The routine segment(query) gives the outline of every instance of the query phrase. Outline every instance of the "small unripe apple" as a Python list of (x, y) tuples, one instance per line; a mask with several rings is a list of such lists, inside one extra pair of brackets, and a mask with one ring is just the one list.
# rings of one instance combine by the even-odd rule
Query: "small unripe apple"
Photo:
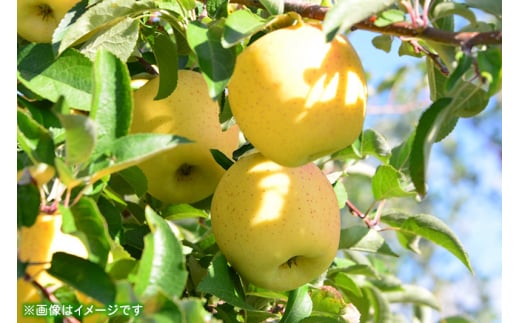
[(217, 244), (226, 258), (243, 279), (259, 287), (277, 291), (285, 291), (294, 289), (319, 277), (333, 262), (338, 248), (340, 232), (340, 218), (338, 202), (334, 191), (325, 174), (313, 162), (299, 167), (284, 167), (268, 159), (258, 152), (241, 158), (227, 170), (219, 183), (213, 196), (211, 207), (211, 223)]

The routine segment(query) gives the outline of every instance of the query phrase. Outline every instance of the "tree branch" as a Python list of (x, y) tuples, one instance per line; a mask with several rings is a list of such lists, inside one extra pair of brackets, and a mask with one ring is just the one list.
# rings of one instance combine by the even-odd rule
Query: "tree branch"
[[(373, 17), (371, 17), (353, 25), (352, 30), (356, 29), (369, 31), (387, 35), (428, 40), (452, 46), (459, 46), (464, 49), (471, 48), (476, 45), (501, 45), (502, 41), (502, 31), (482, 32), (451, 32), (438, 29), (428, 26), (425, 27), (417, 26), (409, 22), (400, 22), (381, 27), (375, 25)], [(303, 17), (318, 20), (324, 20), (329, 8), (304, 2), (292, 1), (285, 1), (285, 12), (295, 11)], [(249, 7), (264, 8), (259, 0), (230, 0), (230, 2), (244, 5)]]

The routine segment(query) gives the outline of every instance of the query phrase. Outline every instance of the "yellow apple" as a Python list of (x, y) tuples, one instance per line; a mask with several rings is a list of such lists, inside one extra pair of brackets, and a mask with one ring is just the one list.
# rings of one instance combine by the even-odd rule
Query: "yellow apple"
[(355, 50), (345, 36), (338, 36), (328, 44), (320, 25), (301, 24), (279, 29), (262, 36), (247, 47), (237, 58), (236, 64), (228, 85), (230, 108), (246, 139), (268, 158), (284, 166), (300, 166), (346, 147), (353, 143), (361, 133), (364, 124), (367, 95), (366, 80), (361, 62)]
[(285, 291), (294, 289), (317, 278), (327, 269), (334, 259), (338, 248), (340, 232), (340, 216), (338, 202), (332, 187), (324, 173), (313, 162), (297, 167), (284, 167), (268, 159), (258, 152), (241, 158), (229, 168), (219, 183), (213, 196), (211, 206), (211, 223), (217, 245), (233, 268), (247, 281), (259, 287), (277, 291)]
[[(49, 268), (53, 253), (61, 251), (69, 253), (84, 258), (88, 258), (88, 251), (80, 239), (72, 235), (66, 234), (61, 231), (62, 219), (61, 214), (39, 214), (34, 224), (30, 227), (22, 227), (18, 232), (18, 256), (21, 261), (32, 263), (26, 268), (26, 273), (34, 280), (38, 282), (41, 286), (55, 289), (60, 287), (64, 284), (59, 280), (48, 274), (44, 269)], [(18, 322), (41, 322), (41, 319), (31, 318), (23, 316), (23, 303), (43, 303), (43, 298), (38, 289), (29, 282), (20, 277), (17, 282), (17, 290)]]
[(52, 36), (59, 23), (64, 16), (79, 0), (17, 0), (17, 31), (18, 35), (27, 40), (32, 42), (45, 43), (50, 43), (52, 40)]
[(219, 121), (219, 105), (209, 95), (207, 85), (201, 74), (195, 71), (179, 70), (177, 87), (169, 97), (161, 100), (154, 100), (158, 90), (159, 78), (152, 79), (134, 92), (134, 110), (130, 133), (153, 133), (174, 134), (188, 138), (192, 143), (182, 144), (146, 160), (138, 165), (148, 179), (148, 190), (151, 195), (166, 203), (194, 203), (210, 196), (213, 192), (219, 180), (225, 171), (213, 158), (210, 149), (217, 149), (230, 157), (239, 144), (239, 128), (235, 125), (224, 132)]

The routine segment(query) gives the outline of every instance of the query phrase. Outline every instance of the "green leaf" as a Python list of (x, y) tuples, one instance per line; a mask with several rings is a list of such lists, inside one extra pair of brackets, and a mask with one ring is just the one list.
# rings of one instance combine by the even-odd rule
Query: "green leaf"
[(485, 77), (489, 84), (488, 95), (491, 96), (497, 93), (501, 89), (502, 79), (502, 53), (501, 49), (497, 48), (488, 48), (487, 50), (478, 52), (477, 57), (478, 66), (479, 70), (483, 77)]
[(230, 15), (229, 15), (225, 21), (223, 33), (222, 44), (224, 48), (229, 48), (238, 44), (265, 28), (269, 21), (253, 13), (247, 9), (235, 11)]
[(284, 314), (281, 319), (279, 323), (297, 323), (311, 314), (313, 305), (312, 300), (309, 294), (309, 289), (308, 285), (304, 285), (296, 289), (289, 291), (287, 303)]
[(372, 179), (372, 191), (375, 199), (380, 200), (398, 197), (405, 197), (414, 196), (416, 193), (408, 188), (404, 187), (407, 182), (404, 180), (403, 175), (396, 169), (389, 165), (379, 165)]
[(235, 48), (224, 48), (222, 44), (222, 37), (224, 29), (224, 21), (219, 21), (210, 25), (209, 27), (198, 21), (191, 21), (187, 28), (187, 39), (190, 47), (197, 55), (198, 62), (205, 79), (208, 84), (209, 94), (213, 99), (217, 99), (219, 95), (223, 92), (232, 74), (236, 57)]
[(343, 182), (338, 180), (333, 186), (338, 202), (338, 206), (340, 209), (344, 208), (348, 199), (348, 194), (346, 190), (345, 186)]
[(321, 315), (337, 317), (341, 315), (344, 311), (347, 305), (344, 300), (342, 294), (335, 288), (333, 286), (325, 285), (318, 289), (312, 289), (310, 294), (312, 302), (312, 315)]
[(392, 36), (386, 35), (380, 35), (373, 37), (371, 43), (372, 41), (373, 46), (387, 53), (390, 53), (393, 40)]
[(490, 0), (466, 0), (465, 2), (468, 6), (480, 9), (501, 18), (502, 16), (502, 1)]
[(408, 215), (400, 212), (393, 212), (391, 213), (383, 214), (381, 218), (382, 222), (386, 223), (396, 230), (423, 237), (444, 248), (460, 260), (468, 269), (472, 274), (473, 272), (469, 259), (469, 257), (459, 239), (449, 226), (447, 225), (438, 218), (431, 215), (425, 214)]
[(394, 289), (389, 291), (385, 291), (384, 294), (385, 298), (391, 303), (412, 303), (416, 305), (421, 305), (428, 306), (432, 308), (437, 310), (441, 310), (439, 302), (435, 295), (427, 289), (416, 285), (402, 284), (399, 289)]
[[(203, 300), (199, 298), (192, 297), (188, 298), (189, 297), (185, 297), (180, 300), (177, 303), (180, 307), (186, 322), (207, 322), (208, 318), (211, 314), (205, 309)], [(170, 319), (164, 323), (170, 322), (175, 322)]]
[(366, 252), (378, 253), (384, 255), (399, 256), (391, 250), (390, 246), (386, 243), (384, 239), (376, 230), (365, 227), (367, 226), (356, 225), (341, 230), (340, 238), (339, 249), (347, 249)]
[(70, 115), (57, 114), (65, 131), (66, 162), (70, 165), (83, 163), (89, 159), (95, 147), (97, 134), (95, 124), (93, 120), (87, 116), (79, 114)]
[(436, 141), (439, 130), (442, 125), (445, 121), (447, 117), (446, 109), (452, 101), (451, 98), (441, 98), (433, 103), (421, 116), (417, 125), (410, 158), (410, 173), (412, 181), (415, 186), (417, 192), (420, 196), (424, 196), (426, 193), (426, 172), (428, 164), (430, 151), (432, 146)]
[[(108, 0), (104, 1), (100, 1), (88, 8), (78, 19), (68, 26), (62, 32), (63, 36), (59, 45), (58, 52), (61, 55), (66, 49), (86, 40), (86, 38), (113, 26), (131, 16), (137, 16), (147, 11), (152, 10), (157, 8), (154, 1), (150, 0), (143, 0), (139, 1), (131, 0)], [(127, 40), (124, 36), (123, 39), (126, 43)], [(127, 44), (123, 46), (129, 46)]]
[(177, 220), (191, 218), (207, 218), (208, 214), (204, 211), (189, 204), (174, 204), (170, 205), (162, 211), (162, 216), (167, 219), (172, 221)]
[(103, 268), (106, 266), (110, 249), (110, 238), (106, 227), (106, 223), (102, 214), (101, 214), (95, 201), (88, 197), (82, 197), (80, 200), (69, 208), (59, 204), (59, 210), (63, 217), (62, 230), (65, 234), (70, 234), (79, 238), (88, 250), (89, 260)]
[(282, 0), (259, 0), (260, 2), (266, 9), (271, 15), (278, 15), (283, 13), (284, 11), (284, 1)]
[(335, 3), (328, 11), (323, 22), (323, 29), (327, 36), (326, 37), (327, 41), (331, 41), (337, 34), (341, 34), (348, 30), (357, 23), (387, 8), (396, 2), (395, 0), (343, 0)]
[(55, 148), (52, 136), (46, 128), (34, 120), (28, 112), (23, 109), (19, 108), (17, 110), (17, 142), (22, 149), (28, 156), (34, 164), (41, 162), (51, 165), (54, 165), (55, 153)]
[[(147, 178), (139, 167), (135, 166), (130, 166), (132, 167), (125, 168), (119, 171), (111, 176), (111, 186), (115, 187), (120, 190), (124, 190), (128, 194), (134, 194), (141, 197), (147, 192)], [(126, 188), (120, 188), (120, 186), (124, 186)]]
[(206, 5), (209, 17), (216, 19), (223, 17), (228, 17), (228, 1), (226, 0), (208, 0), (207, 2), (206, 0)]
[(72, 49), (63, 52), (61, 56), (55, 58), (51, 44), (32, 44), (23, 48), (18, 54), (18, 79), (29, 89), (40, 96), (56, 103), (60, 96), (64, 96), (68, 104), (76, 109), (88, 111), (90, 109), (92, 85), (92, 62), (76, 50)]
[(415, 132), (414, 132), (400, 144), (394, 147), (391, 152), (391, 157), (388, 163), (396, 169), (401, 171), (409, 169), (409, 161), (413, 145)]
[(347, 273), (343, 272), (340, 272), (335, 275), (333, 279), (334, 281), (334, 286), (335, 286), (344, 290), (347, 290), (356, 295), (359, 297), (362, 297), (362, 292), (359, 286), (358, 285)]
[(97, 127), (95, 153), (103, 151), (112, 144), (114, 140), (127, 134), (131, 123), (133, 99), (130, 84), (130, 78), (128, 70), (125, 64), (110, 52), (104, 50), (100, 50), (96, 57), (94, 65), (94, 87), (90, 117), (95, 121)]
[(204, 277), (197, 287), (197, 291), (213, 295), (219, 298), (225, 302), (244, 309), (254, 311), (255, 309), (246, 302), (244, 293), (240, 284), (238, 275), (228, 266), (226, 258), (219, 252), (213, 259), (208, 269), (208, 273), (206, 277)]
[(110, 304), (114, 304), (116, 293), (116, 287), (110, 276), (98, 265), (85, 259), (69, 254), (62, 252), (57, 252), (52, 255), (51, 267), (46, 271), (51, 275), (57, 278), (81, 292), (93, 298), (106, 305)]
[(17, 226), (19, 229), (23, 226), (28, 227), (32, 226), (35, 222), (40, 210), (41, 199), (39, 190), (37, 186), (32, 184), (26, 185), (17, 185)]
[(405, 13), (403, 11), (396, 9), (390, 9), (382, 12), (377, 18), (374, 23), (375, 26), (380, 27), (384, 27), (391, 24), (398, 22), (404, 21), (405, 17)]
[(151, 233), (146, 235), (144, 242), (145, 244), (135, 282), (135, 291), (141, 300), (147, 300), (161, 293), (172, 299), (180, 297), (185, 287), (188, 275), (186, 268), (181, 244), (166, 221), (156, 214), (150, 206), (146, 206), (145, 214)]
[(389, 303), (386, 299), (381, 291), (373, 286), (369, 285), (362, 287), (363, 291), (367, 294), (373, 309), (374, 313), (374, 317), (373, 322), (382, 322), (380, 323), (392, 322), (392, 314)]
[(469, 9), (467, 5), (461, 3), (451, 2), (441, 2), (435, 5), (433, 9), (430, 13), (433, 19), (437, 19), (445, 17), (450, 17), (456, 15), (463, 17), (467, 20), (474, 26), (477, 24), (477, 19), (473, 11)]
[(175, 147), (180, 144), (191, 142), (186, 138), (174, 135), (143, 133), (141, 134), (133, 134), (121, 137), (113, 141), (103, 154), (98, 156), (93, 159), (89, 172), (91, 178), (90, 182), (92, 183), (105, 176), (122, 170), (129, 167), (137, 165), (142, 161), (159, 153)]
[(178, 74), (178, 63), (177, 44), (174, 37), (170, 37), (166, 32), (157, 29), (149, 30), (144, 29), (143, 33), (146, 37), (146, 39), (152, 50), (159, 72), (159, 82), (158, 91), (153, 100), (160, 100), (166, 98), (171, 95), (177, 86)]
[(454, 71), (450, 74), (445, 83), (446, 91), (447, 92), (451, 91), (457, 82), (462, 79), (462, 76), (468, 71), (472, 64), (473, 60), (471, 56), (465, 54), (461, 54), (457, 61), (457, 65)]
[(216, 149), (210, 149), (211, 154), (214, 159), (222, 168), (226, 170), (234, 164), (234, 161), (229, 158), (223, 153), (220, 150)]
[(80, 51), (91, 60), (94, 61), (98, 51), (102, 50), (111, 52), (114, 56), (118, 57), (121, 61), (126, 62), (131, 55), (133, 54), (139, 34), (139, 20), (126, 17), (121, 20), (96, 34), (95, 37), (90, 38), (81, 46)]

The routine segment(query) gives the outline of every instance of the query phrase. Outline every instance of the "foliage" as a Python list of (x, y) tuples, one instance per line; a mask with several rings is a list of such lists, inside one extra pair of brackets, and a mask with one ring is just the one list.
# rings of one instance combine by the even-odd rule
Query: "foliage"
[[(52, 44), (35, 44), (19, 39), (17, 55), (18, 104), (17, 113), (17, 168), (20, 174), (18, 182), (18, 227), (31, 225), (41, 209), (58, 209), (76, 224), (69, 233), (79, 236), (92, 253), (87, 261), (61, 252), (54, 255), (48, 273), (68, 283), (63, 289), (78, 289), (106, 306), (131, 302), (145, 305), (145, 312), (137, 317), (112, 317), (113, 321), (194, 322), (254, 322), (269, 321), (292, 322), (394, 322), (400, 314), (393, 311), (393, 303), (411, 304), (420, 321), (420, 308), (439, 310), (439, 303), (430, 291), (398, 280), (384, 261), (405, 252), (420, 253), (419, 240), (426, 239), (447, 250), (472, 272), (470, 257), (453, 230), (434, 215), (386, 208), (384, 201), (419, 200), (427, 195), (429, 157), (432, 146), (449, 136), (460, 118), (472, 118), (483, 111), (491, 98), (501, 91), (501, 6), (495, 0), (456, 2), (438, 0), (416, 8), (408, 1), (340, 1), (336, 3), (284, 2), (280, 0), (247, 1), (145, 0), (82, 0), (68, 13), (55, 31)], [(235, 59), (248, 44), (264, 34), (303, 19), (322, 20), (329, 37), (362, 29), (374, 31), (374, 49), (387, 51), (398, 41), (400, 54), (417, 56), (425, 62), (431, 103), (414, 123), (413, 130), (393, 146), (375, 129), (366, 129), (354, 144), (315, 162), (328, 173), (338, 197), (345, 221), (337, 258), (320, 280), (286, 293), (277, 293), (244, 284), (220, 253), (211, 231), (210, 199), (194, 205), (165, 205), (146, 194), (147, 182), (136, 165), (142, 160), (190, 140), (174, 135), (129, 135), (128, 131), (132, 108), (132, 80), (151, 73), (160, 74), (160, 86), (156, 98), (164, 98), (175, 90), (177, 69), (194, 69), (203, 73), (211, 96), (221, 104), (221, 121), (223, 126), (233, 122), (227, 103), (226, 85), (233, 72)], [(345, 184), (349, 168), (368, 157), (377, 160), (377, 170), (370, 176), (372, 206), (365, 212), (359, 211), (349, 197)], [(401, 251), (389, 244), (381, 230), (391, 231), (400, 243)], [(38, 186), (36, 180), (50, 168), (54, 170), (51, 179)], [(232, 161), (213, 151), (216, 160), (227, 169)], [(251, 147), (245, 142), (236, 153), (235, 159)], [(446, 322), (471, 322), (463, 317), (451, 317)], [(467, 23), (455, 30), (455, 18), (461, 18)], [(494, 18), (489, 22), (480, 18), (479, 11)], [(478, 33), (479, 37), (463, 38), (469, 32)], [(454, 39), (456, 31), (462, 38)]]

